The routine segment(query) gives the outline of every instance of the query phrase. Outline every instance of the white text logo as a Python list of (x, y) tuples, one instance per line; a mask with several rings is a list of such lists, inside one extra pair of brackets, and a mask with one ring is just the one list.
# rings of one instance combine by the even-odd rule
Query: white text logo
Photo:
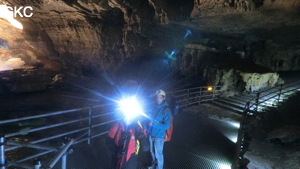
[(33, 11), (33, 8), (31, 6), (27, 6), (23, 7), (24, 6), (19, 7), (15, 7), (17, 6), (13, 7), (7, 6), (8, 9), (13, 12), (13, 17), (18, 17), (16, 16), (23, 17), (30, 17), (34, 14), (30, 11)]

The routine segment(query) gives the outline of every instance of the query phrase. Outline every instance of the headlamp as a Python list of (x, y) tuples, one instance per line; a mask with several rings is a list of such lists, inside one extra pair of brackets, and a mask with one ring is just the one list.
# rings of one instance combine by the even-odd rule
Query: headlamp
[(132, 96), (134, 97), (126, 98), (124, 99), (119, 102), (121, 111), (122, 111), (125, 117), (126, 126), (127, 125), (129, 125), (132, 121), (135, 118), (141, 114), (143, 114), (143, 112), (136, 98), (136, 97)]

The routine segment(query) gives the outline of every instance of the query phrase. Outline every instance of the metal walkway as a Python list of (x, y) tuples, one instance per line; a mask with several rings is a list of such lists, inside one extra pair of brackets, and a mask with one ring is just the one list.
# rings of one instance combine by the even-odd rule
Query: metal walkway
[[(237, 136), (237, 128), (228, 123), (208, 119), (188, 113), (181, 113), (174, 117), (174, 132), (171, 141), (165, 143), (164, 151), (165, 161), (164, 169), (230, 169), (235, 156), (235, 144), (225, 135), (229, 133), (233, 136)], [(83, 144), (76, 147), (73, 154), (68, 155), (68, 159), (67, 164), (68, 168), (77, 169), (108, 169), (110, 160), (108, 154), (109, 152), (105, 144), (104, 137), (94, 139), (91, 143), (91, 145)], [(146, 169), (146, 166), (150, 165), (151, 160), (150, 153), (140, 152), (138, 162), (138, 169)], [(53, 168), (60, 168), (61, 160)]]
[[(285, 100), (296, 93), (300, 87), (300, 81), (294, 81), (289, 83), (288, 83), (281, 86), (277, 86), (269, 89), (256, 92), (252, 93), (243, 93), (240, 95), (225, 98), (223, 97), (213, 101), (211, 104), (237, 113), (239, 114), (243, 114), (245, 107), (246, 103), (250, 101), (250, 104), (255, 105), (250, 107), (250, 110), (253, 110), (257, 108), (257, 112), (262, 113), (267, 109), (271, 109), (269, 108), (272, 107), (276, 106), (276, 104), (281, 102)], [(258, 103), (257, 107), (256, 106)]]
[(295, 81), (289, 81), (289, 83), (264, 90), (248, 94), (244, 93), (241, 95), (225, 98), (220, 98), (209, 103), (216, 106), (242, 115), (242, 120), (240, 123), (240, 127), (238, 133), (237, 146), (236, 144), (237, 152), (237, 156), (234, 164), (235, 168), (240, 168), (239, 164), (239, 160), (241, 160), (246, 150), (245, 140), (245, 134), (247, 131), (246, 127), (248, 116), (255, 115), (259, 119), (263, 115), (269, 110), (271, 110), (279, 105), (287, 99), (295, 94), (300, 91), (300, 79)]
[[(0, 169), (9, 168), (31, 168), (41, 168), (31, 162), (40, 158), (43, 167), (53, 168), (94, 169), (106, 169), (110, 162), (109, 157), (109, 153), (104, 141), (107, 131), (110, 127), (112, 122), (119, 120), (114, 116), (117, 112), (109, 112), (110, 106), (99, 105), (87, 107), (35, 115), (13, 119), (0, 120), (0, 125), (6, 125), (31, 120), (38, 120), (46, 119), (48, 123), (44, 126), (29, 128), (25, 130), (6, 132), (4, 137), (0, 137), (0, 146), (1, 150), (0, 159), (0, 164), (6, 164)], [(278, 103), (294, 93), (300, 88), (300, 83), (297, 81), (281, 86), (257, 93), (238, 96), (227, 98), (219, 98), (220, 93), (219, 86), (191, 88), (172, 92), (171, 94), (175, 99), (179, 107), (185, 107), (197, 105), (203, 102), (212, 101), (211, 103), (244, 115), (240, 130), (230, 123), (212, 120), (187, 113), (182, 113), (174, 117), (174, 131), (172, 141), (165, 144), (165, 169), (180, 169), (184, 168), (189, 169), (224, 169), (237, 168), (235, 163), (240, 155), (242, 145), (244, 125), (248, 115), (259, 112), (263, 114), (263, 110)], [(138, 167), (142, 169), (149, 164), (150, 157), (149, 153), (141, 153), (139, 159)], [(54, 145), (66, 136), (76, 140), (69, 140), (64, 144)], [(237, 144), (231, 140), (238, 140)], [(236, 150), (238, 150), (238, 158), (236, 155)], [(70, 154), (70, 150), (75, 150)], [(23, 137), (22, 134), (28, 134)], [(238, 139), (231, 139), (233, 137)]]

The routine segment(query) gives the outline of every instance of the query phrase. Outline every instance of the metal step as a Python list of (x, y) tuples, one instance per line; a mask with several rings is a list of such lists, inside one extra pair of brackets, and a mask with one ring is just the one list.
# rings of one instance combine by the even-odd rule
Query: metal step
[(254, 97), (256, 96), (246, 95), (248, 94), (243, 94), (241, 95), (237, 95), (237, 97), (242, 98), (246, 100), (250, 100)]
[(245, 106), (246, 102), (243, 100), (239, 99), (235, 99), (232, 97), (222, 97), (224, 98), (220, 98), (222, 99), (233, 102), (240, 104), (244, 104)]
[(240, 103), (238, 103), (228, 100), (221, 98), (219, 99), (214, 101), (216, 102), (220, 102), (224, 104), (227, 104), (236, 108), (242, 109), (243, 110), (245, 106), (245, 102), (244, 104)]
[(250, 100), (254, 98), (248, 98), (240, 97), (239, 95), (237, 96), (230, 97), (231, 99), (236, 100), (243, 101), (245, 104)]
[(229, 110), (236, 113), (241, 114), (243, 113), (243, 110), (238, 108), (236, 108), (227, 104), (225, 104), (220, 102), (212, 101), (214, 102), (210, 102), (211, 104), (216, 106), (222, 108)]

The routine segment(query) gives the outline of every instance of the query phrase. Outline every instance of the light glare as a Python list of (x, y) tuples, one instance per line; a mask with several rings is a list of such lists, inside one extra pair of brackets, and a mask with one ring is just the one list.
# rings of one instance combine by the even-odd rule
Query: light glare
[(9, 8), (5, 5), (0, 5), (0, 18), (4, 18), (8, 21), (15, 27), (19, 29), (23, 29), (23, 25), (18, 21), (14, 19), (13, 14), (13, 12), (7, 9)]
[(223, 164), (219, 164), (221, 163), (218, 164), (220, 169), (231, 169), (231, 166)]
[(231, 123), (234, 127), (239, 128), (240, 128), (240, 123)]
[(130, 124), (131, 120), (132, 120), (137, 116), (141, 114), (143, 114), (139, 104), (138, 103), (135, 97), (133, 97), (126, 99), (122, 100), (118, 103), (120, 103), (120, 108), (123, 113), (125, 117), (125, 122), (128, 124)]
[(231, 135), (233, 136), (228, 136), (228, 137), (232, 142), (236, 143), (237, 141), (237, 136), (235, 135)]

